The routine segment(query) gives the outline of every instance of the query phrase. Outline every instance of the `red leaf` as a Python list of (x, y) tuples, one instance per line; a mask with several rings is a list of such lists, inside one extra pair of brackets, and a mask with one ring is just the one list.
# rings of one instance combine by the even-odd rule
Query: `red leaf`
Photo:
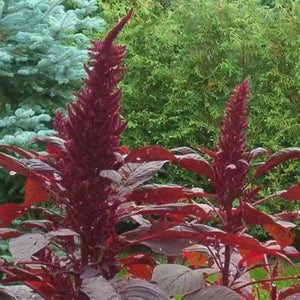
[(250, 159), (253, 159), (258, 157), (262, 155), (266, 155), (268, 154), (268, 150), (267, 150), (263, 148), (260, 147), (256, 148), (250, 151)]
[(206, 263), (208, 259), (211, 255), (206, 246), (200, 245), (193, 245), (191, 246), (186, 248), (182, 250), (182, 253), (189, 263), (197, 268)]
[(8, 228), (0, 228), (0, 239), (4, 240), (14, 238), (20, 236), (22, 233), (14, 229)]
[(172, 228), (165, 231), (160, 231), (155, 233), (151, 233), (151, 229), (148, 236), (146, 231), (143, 232), (143, 237), (133, 241), (128, 242), (135, 243), (140, 243), (145, 241), (154, 239), (158, 238), (169, 239), (198, 239), (202, 243), (210, 245), (216, 243), (220, 244), (221, 243), (241, 249), (251, 250), (255, 252), (268, 254), (278, 256), (290, 263), (292, 262), (279, 250), (263, 246), (262, 244), (255, 239), (244, 235), (238, 235), (224, 232), (215, 228), (203, 225), (195, 225), (191, 226), (186, 225), (176, 226)]
[[(165, 220), (161, 221), (162, 220), (152, 220), (154, 219), (150, 220), (154, 223), (151, 224), (151, 222), (147, 220), (150, 224), (151, 225), (145, 224), (147, 225), (140, 226), (135, 229), (126, 232), (121, 235), (122, 236), (121, 238), (128, 241), (131, 240), (136, 240), (142, 238), (146, 235), (153, 235), (157, 233), (158, 232), (172, 228), (178, 224), (175, 224)], [(179, 255), (181, 254), (181, 250), (189, 245), (185, 244), (185, 246), (180, 249), (180, 251)], [(156, 251), (152, 249), (154, 252)]]
[[(51, 297), (55, 296), (55, 295), (57, 292), (55, 288), (51, 283), (44, 281), (32, 281), (28, 282), (32, 288), (34, 288), (35, 291), (47, 299), (54, 299)], [(27, 283), (25, 282), (24, 282), (25, 284)]]
[(19, 278), (17, 280), (13, 278), (10, 280), (14, 280), (11, 282), (22, 281), (38, 281), (41, 279), (38, 276), (33, 273), (30, 272), (30, 271), (14, 268), (7, 268), (5, 269), (11, 272), (9, 273), (12, 273)]
[(2, 145), (0, 146), (6, 149), (10, 150), (24, 157), (24, 158), (31, 159), (29, 158), (33, 158), (37, 155), (33, 155), (33, 153), (29, 151), (27, 151), (12, 145)]
[[(113, 299), (137, 299), (143, 300), (142, 299), (148, 300), (153, 299), (168, 300), (170, 299), (166, 293), (155, 284), (144, 280), (132, 278), (126, 278), (124, 279), (118, 280), (115, 284), (116, 289), (119, 291), (118, 297)], [(100, 297), (94, 299), (102, 299), (101, 295), (100, 293)], [(114, 298), (110, 298), (108, 299), (112, 299)]]
[(122, 177), (117, 171), (113, 170), (102, 170), (101, 172), (100, 170), (99, 176), (104, 178), (110, 181), (115, 184), (120, 184), (122, 180)]
[(46, 144), (46, 149), (49, 154), (49, 155), (42, 156), (45, 158), (53, 158), (57, 159), (57, 160), (61, 158), (63, 153), (65, 150), (65, 141), (62, 139), (57, 137), (52, 136), (48, 137), (38, 137), (33, 140)]
[(282, 249), (284, 254), (289, 256), (292, 257), (293, 257), (299, 260), (300, 258), (300, 254), (296, 248), (292, 246), (287, 246), (289, 247), (284, 247), (286, 248)]
[[(261, 260), (264, 258), (264, 254), (260, 253), (258, 253), (251, 251), (243, 251), (243, 250), (239, 252), (241, 253), (243, 257), (238, 263), (239, 265), (243, 265), (241, 264), (246, 263), (248, 267), (249, 267), (256, 264)], [(245, 252), (247, 253), (244, 253)]]
[(265, 224), (263, 226), (268, 233), (270, 233), (279, 244), (282, 248), (284, 248), (289, 245), (290, 245), (294, 242), (295, 234), (291, 233), (290, 229), (279, 225), (277, 224)]
[(211, 274), (217, 273), (217, 268), (204, 268), (192, 270), (186, 266), (178, 265), (180, 264), (162, 264), (155, 267), (153, 274), (152, 280), (156, 281), (161, 288), (169, 294), (169, 296), (173, 296), (177, 294), (185, 295), (190, 293), (196, 291), (205, 284), (206, 277)]
[(171, 153), (184, 155), (189, 154), (198, 154), (198, 152), (188, 147), (177, 147), (179, 148), (174, 148), (169, 151), (173, 152)]
[(197, 154), (187, 154), (185, 155), (179, 156), (176, 162), (177, 165), (185, 169), (192, 171), (193, 173), (203, 175), (208, 178), (208, 179), (213, 180), (213, 171), (210, 165), (204, 158)]
[[(174, 222), (182, 222), (182, 220), (189, 216), (193, 216), (202, 219), (202, 221), (207, 220), (211, 220), (212, 218), (211, 214), (213, 210), (212, 209), (211, 207), (205, 204), (186, 204), (182, 203), (183, 204), (181, 209), (173, 212), (170, 212), (167, 216), (168, 218)], [(180, 204), (182, 204), (181, 203), (177, 203)]]
[(265, 242), (264, 241), (263, 246), (264, 246), (270, 249), (279, 250), (285, 255), (290, 256), (288, 257), (293, 257), (297, 259), (300, 259), (300, 254), (297, 250), (297, 249), (292, 246), (288, 246), (283, 249), (281, 249), (281, 247), (277, 241), (273, 240), (269, 240)]
[(202, 151), (202, 152), (206, 154), (212, 158), (214, 158), (216, 154), (217, 153), (203, 146), (198, 146), (198, 149)]
[(202, 299), (219, 300), (219, 299), (226, 300), (243, 300), (244, 298), (242, 297), (237, 293), (231, 289), (227, 287), (223, 286), (222, 286), (215, 285), (211, 286), (200, 289), (197, 291), (184, 297), (185, 300), (198, 300)]
[[(44, 158), (54, 158), (57, 160), (61, 158), (63, 153), (64, 151), (65, 153), (65, 141), (62, 139), (58, 137), (51, 136), (49, 137), (38, 137), (33, 140), (44, 143), (46, 145), (46, 149), (48, 153), (48, 155), (44, 155), (42, 156)], [(39, 155), (40, 158), (41, 156)]]
[(42, 202), (48, 200), (48, 197), (47, 190), (43, 185), (36, 181), (32, 179), (28, 178), (25, 185), (25, 196), (23, 205), (25, 206), (29, 206), (35, 203)]
[(145, 185), (135, 190), (131, 196), (130, 201), (138, 201), (144, 203), (149, 203), (164, 204), (171, 203), (180, 199), (185, 198), (208, 197), (215, 196), (212, 194), (205, 193), (199, 189), (188, 189), (181, 186), (175, 185), (167, 185), (151, 184), (149, 185)]
[(129, 154), (125, 159), (125, 163), (140, 162), (138, 163), (144, 162), (155, 161), (159, 161), (163, 160), (170, 161), (172, 162), (176, 160), (176, 157), (169, 151), (159, 146), (146, 146), (141, 148), (135, 149), (131, 152)]
[(291, 187), (285, 192), (284, 192), (279, 196), (287, 200), (300, 200), (300, 183), (297, 183), (297, 184)]
[(28, 209), (29, 208), (24, 207), (21, 205), (9, 203), (10, 204), (4, 204), (0, 205), (0, 227), (6, 227), (12, 223), (15, 219), (27, 213)]
[(196, 244), (197, 240), (178, 239), (174, 239), (170, 238), (171, 239), (165, 238), (159, 238), (151, 240), (140, 243), (150, 248), (153, 252), (161, 254), (167, 256), (182, 256), (182, 250), (187, 247), (191, 245), (192, 242)]
[(88, 298), (86, 297), (84, 298), (91, 299), (101, 299), (105, 294), (105, 299), (118, 299), (118, 293), (112, 284), (108, 281), (102, 277), (92, 277), (88, 278), (84, 278), (82, 282), (81, 289), (82, 292), (88, 296)]
[(299, 159), (300, 157), (300, 148), (286, 148), (281, 150), (274, 153), (270, 158), (270, 159), (258, 167), (255, 174), (255, 178), (263, 174), (277, 166), (279, 164), (290, 159)]
[(199, 217), (203, 219), (211, 219), (210, 215), (213, 210), (210, 206), (203, 204), (199, 204), (177, 203), (173, 203), (171, 204), (157, 205), (137, 206), (129, 210), (127, 209), (123, 212), (120, 211), (120, 218), (128, 218), (134, 215), (146, 215), (153, 214), (162, 215), (166, 216), (171, 219), (177, 219), (181, 220), (186, 217), (191, 216)]
[(121, 186), (120, 185), (120, 190), (119, 194), (121, 195), (131, 193), (133, 189), (139, 186), (146, 181), (150, 179), (162, 168), (166, 161), (150, 161), (152, 162), (136, 163), (128, 163), (124, 165), (120, 168), (119, 173), (123, 177), (123, 182)]
[(64, 151), (59, 148), (52, 145), (48, 145), (47, 144), (46, 149), (49, 154), (48, 157), (54, 158), (58, 160), (59, 159), (62, 157), (63, 152)]
[(67, 237), (71, 237), (76, 236), (79, 234), (74, 231), (67, 228), (59, 228), (61, 229), (56, 229), (58, 230), (48, 232), (45, 236), (48, 240), (49, 239), (57, 237), (60, 238)]
[(124, 257), (119, 260), (124, 266), (128, 266), (132, 264), (142, 263), (147, 264), (154, 266), (156, 265), (156, 261), (150, 256), (146, 254), (140, 253), (134, 253), (127, 257)]
[(289, 229), (296, 226), (293, 223), (285, 222), (277, 220), (273, 217), (262, 212), (247, 203), (244, 203), (243, 208), (243, 216), (247, 225), (263, 225), (266, 231), (270, 233), (276, 240), (282, 248), (284, 248), (294, 242), (294, 236)]
[(29, 170), (15, 158), (6, 154), (0, 152), (0, 166), (5, 168), (11, 171), (13, 171), (17, 173), (26, 177), (32, 177), (33, 175), (33, 173)]
[[(1, 287), (0, 292), (0, 298), (3, 300), (28, 299), (41, 299), (50, 300), (54, 294), (49, 295), (45, 293), (40, 289), (36, 287), (36, 283), (42, 284), (44, 285), (46, 284), (40, 281), (24, 281), (22, 285), (6, 285), (5, 287)], [(17, 282), (17, 277), (14, 277), (16, 280)]]
[(52, 165), (51, 167), (51, 162), (49, 163), (47, 163), (39, 159), (21, 159), (20, 161), (25, 165), (27, 169), (34, 172), (52, 173), (58, 173), (58, 172)]
[(288, 212), (277, 214), (275, 216), (285, 221), (292, 222), (300, 220), (300, 211), (296, 211), (292, 212)]
[(136, 265), (131, 265), (127, 267), (128, 272), (135, 277), (138, 278), (146, 280), (151, 280), (154, 267), (146, 264), (134, 264)]
[(120, 147), (121, 152), (124, 154), (128, 154), (129, 152), (129, 147), (124, 145)]
[(153, 270), (156, 265), (156, 263), (149, 255), (143, 254), (133, 254), (128, 257), (121, 258), (120, 261), (128, 270), (128, 272), (136, 277), (147, 280), (151, 280)]
[[(99, 299), (103, 300), (114, 299), (152, 299), (169, 300), (168, 295), (155, 284), (144, 280), (132, 278), (125, 278), (118, 280), (114, 282), (105, 280), (104, 277), (96, 277), (84, 278), (82, 282), (81, 291), (85, 293), (89, 298), (87, 299)], [(86, 299), (81, 297), (80, 299)]]
[(27, 261), (31, 259), (31, 256), (37, 252), (42, 249), (47, 245), (49, 241), (45, 238), (45, 236), (39, 233), (28, 233), (14, 239), (11, 239), (9, 245), (9, 249), (14, 261), (16, 262), (21, 261)]
[(263, 213), (248, 203), (244, 203), (242, 207), (243, 214), (246, 224), (251, 225), (257, 225), (272, 224), (274, 223), (274, 219), (270, 216), (264, 213)]
[(31, 229), (36, 228), (44, 230), (46, 230), (50, 228), (52, 225), (54, 223), (48, 220), (32, 220), (34, 221), (27, 220), (29, 221), (24, 221), (22, 222), (22, 226), (26, 229)]
[(33, 140), (38, 141), (44, 143), (47, 145), (51, 145), (61, 150), (65, 150), (65, 141), (62, 139), (58, 137), (50, 136), (51, 137), (47, 136), (49, 137), (37, 137)]

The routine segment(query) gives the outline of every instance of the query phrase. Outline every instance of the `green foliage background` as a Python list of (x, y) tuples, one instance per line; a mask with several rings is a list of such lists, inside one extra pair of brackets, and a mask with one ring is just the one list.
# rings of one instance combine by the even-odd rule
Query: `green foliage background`
[[(251, 80), (251, 91), (249, 107), (249, 125), (248, 138), (249, 148), (262, 147), (275, 151), (286, 147), (299, 146), (300, 138), (300, 109), (299, 105), (300, 87), (300, 60), (299, 56), (300, 42), (300, 1), (276, 0), (272, 1), (242, 0), (184, 0), (162, 1), (139, 0), (133, 1), (100, 1), (103, 17), (111, 27), (130, 7), (134, 7), (134, 16), (120, 36), (119, 42), (127, 45), (128, 53), (126, 64), (129, 68), (124, 85), (123, 116), (129, 123), (122, 142), (132, 148), (149, 144), (158, 144), (166, 147), (189, 146), (196, 148), (199, 144), (211, 148), (218, 138), (218, 125), (224, 113), (225, 102), (235, 86), (249, 76)], [(268, 193), (286, 188), (300, 179), (298, 161), (279, 167), (277, 171), (268, 174), (263, 182)], [(196, 178), (187, 173), (172, 169), (165, 180), (191, 185), (200, 184), (209, 190), (207, 183)], [(295, 209), (295, 202), (286, 203), (278, 198), (264, 206), (265, 210), (272, 213), (288, 209)], [(257, 235), (262, 234), (258, 228)], [(102, 37), (96, 34), (94, 38)]]
[(131, 3), (120, 1), (100, 1), (104, 15), (110, 26), (131, 7), (135, 6), (135, 14), (131, 22), (120, 37), (120, 42), (127, 44), (128, 56), (126, 63), (129, 67), (125, 90), (124, 115), (130, 122), (124, 141), (133, 146), (143, 145), (148, 143), (169, 146), (188, 144), (195, 147), (201, 143), (210, 147), (216, 141), (217, 133), (216, 128), (223, 114), (224, 105), (234, 86), (249, 75), (251, 79), (251, 92), (249, 141), (252, 146), (264, 146), (271, 149), (292, 146), (299, 142), (299, 94), (300, 64), (298, 52), (300, 41), (298, 33), (300, 22), (300, 5), (298, 1), (292, 2), (285, 1), (285, 6), (278, 4), (272, 9), (265, 7), (253, 0), (247, 1), (183, 0), (173, 1), (172, 6), (166, 9), (157, 1), (138, 0)]

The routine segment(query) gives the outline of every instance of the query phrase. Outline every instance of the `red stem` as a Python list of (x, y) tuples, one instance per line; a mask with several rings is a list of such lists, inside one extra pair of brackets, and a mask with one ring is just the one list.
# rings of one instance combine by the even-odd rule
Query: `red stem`
[(230, 249), (231, 251), (230, 246), (226, 245), (225, 248), (225, 254), (224, 265), (222, 269), (222, 277), (223, 285), (225, 286), (229, 286), (229, 276), (230, 258), (231, 256)]
[[(277, 296), (277, 288), (275, 284), (274, 286), (272, 282), (270, 285), (270, 297), (272, 300), (276, 300)], [(279, 259), (277, 259), (274, 265), (271, 276), (273, 276), (269, 279), (276, 277), (278, 275)]]
[(80, 237), (80, 241), (81, 255), (81, 268), (83, 268), (88, 265), (88, 254), (87, 247), (88, 245), (84, 236), (84, 235), (86, 231), (83, 228), (83, 231)]
[(278, 191), (280, 192), (277, 192), (264, 198), (257, 201), (252, 204), (254, 206), (255, 206), (264, 202), (270, 199), (275, 197), (280, 196), (280, 193), (281, 195), (283, 191)]
[(207, 248), (209, 251), (213, 259), (221, 272), (222, 268), (220, 260), (219, 261), (217, 256), (216, 258), (216, 256), (212, 251), (208, 245)]
[(274, 278), (270, 279), (258, 280), (250, 282), (247, 283), (239, 287), (234, 289), (234, 290), (238, 290), (248, 286), (250, 285), (268, 282), (278, 281), (289, 280), (293, 280), (300, 279), (300, 275), (294, 275), (296, 276), (284, 277)]
[(32, 210), (36, 210), (45, 211), (58, 217), (61, 219), (63, 218), (62, 215), (59, 214), (49, 209), (41, 207), (33, 206), (34, 205), (30, 206), (31, 211)]
[(222, 223), (225, 224), (224, 218), (223, 218), (221, 214), (212, 204), (208, 199), (204, 198), (203, 198), (206, 203), (208, 203), (208, 204), (214, 211), (219, 217)]

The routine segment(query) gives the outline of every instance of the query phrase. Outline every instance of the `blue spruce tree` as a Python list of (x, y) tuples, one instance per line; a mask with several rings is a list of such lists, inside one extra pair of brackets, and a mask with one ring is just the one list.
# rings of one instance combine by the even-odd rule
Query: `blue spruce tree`
[(73, 91), (79, 87), (80, 79), (84, 76), (83, 65), (87, 58), (86, 48), (90, 41), (84, 34), (84, 30), (91, 29), (102, 29), (104, 25), (102, 19), (89, 17), (97, 8), (97, 0), (76, 0), (67, 2), (71, 8), (67, 9), (63, 4), (66, 1), (48, 0), (0, 0), (0, 103), (1, 107), (0, 116), (0, 143), (7, 143), (21, 145), (28, 143), (35, 136), (51, 134), (51, 130), (47, 129), (52, 113), (58, 106), (62, 106), (69, 101)]
[[(56, 108), (62, 106), (72, 98), (72, 91), (77, 90), (81, 84), (81, 79), (85, 74), (83, 66), (87, 59), (86, 47), (89, 46), (89, 38), (85, 35), (86, 31), (91, 29), (102, 30), (104, 26), (104, 20), (95, 17), (98, 9), (97, 0), (70, 0), (66, 1), (56, 0), (0, 0), (0, 144), (10, 144), (27, 147), (35, 137), (53, 134), (51, 119)], [(19, 180), (11, 179), (0, 168), (0, 202), (18, 201), (21, 185)]]

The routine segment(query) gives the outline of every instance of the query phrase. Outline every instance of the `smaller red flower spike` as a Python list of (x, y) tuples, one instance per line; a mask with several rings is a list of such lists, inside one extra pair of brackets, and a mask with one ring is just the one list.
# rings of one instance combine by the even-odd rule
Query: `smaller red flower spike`
[(217, 148), (217, 152), (214, 158), (213, 165), (215, 175), (216, 197), (217, 202), (230, 214), (231, 212), (232, 202), (241, 195), (244, 180), (248, 172), (248, 156), (246, 152), (247, 147), (246, 142), (247, 116), (247, 105), (249, 93), (248, 87), (249, 83), (249, 79), (246, 79), (243, 83), (237, 86), (233, 94), (228, 100), (226, 108), (226, 115), (221, 123), (220, 130), (221, 134)]

